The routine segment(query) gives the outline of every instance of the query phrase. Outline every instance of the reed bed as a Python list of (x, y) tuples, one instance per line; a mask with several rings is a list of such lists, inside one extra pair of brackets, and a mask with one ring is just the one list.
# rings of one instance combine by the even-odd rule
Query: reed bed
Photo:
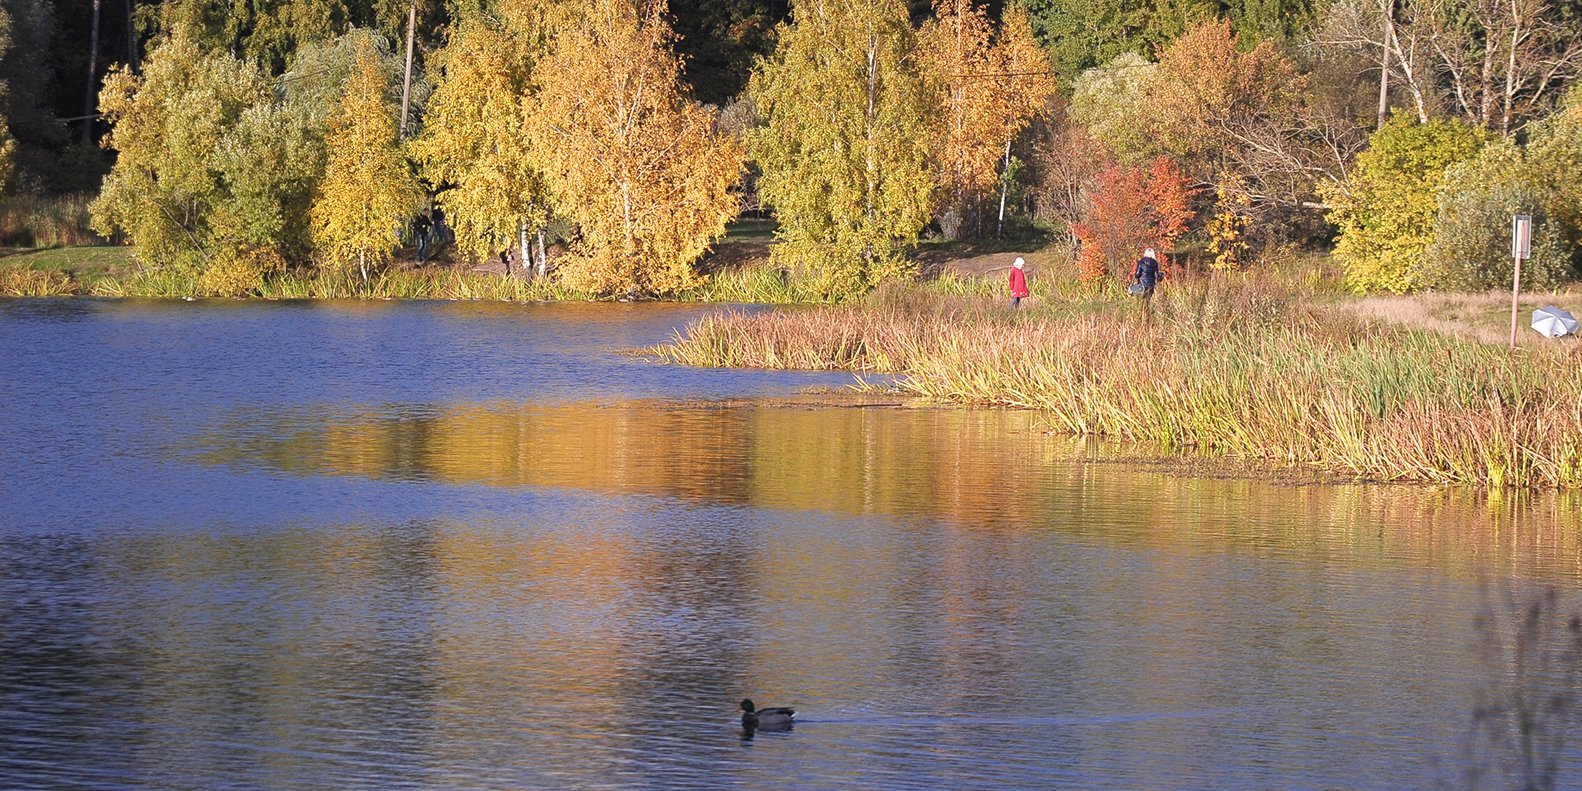
[[(377, 274), (364, 283), (356, 273), (285, 274), (267, 278), (260, 287), (243, 296), (267, 299), (421, 299), (477, 301), (536, 301), (589, 299), (589, 295), (567, 289), (548, 279), (507, 278), (495, 274), (444, 268), (393, 270)], [(87, 293), (99, 296), (169, 298), (215, 296), (204, 289), (200, 274), (172, 268), (152, 268), (118, 278), (107, 278), (81, 286), (71, 293)]]
[(0, 245), (16, 247), (52, 247), (102, 244), (106, 241), (90, 230), (88, 207), (94, 197), (90, 192), (55, 196), (23, 194), (8, 196), (0, 200)]
[(1520, 353), (1434, 332), (1385, 326), (1295, 299), (1283, 285), (1251, 278), (1217, 278), (1173, 285), (1159, 294), (1151, 322), (1127, 302), (1049, 303), (1014, 315), (987, 297), (963, 300), (913, 292), (910, 304), (891, 295), (860, 306), (704, 317), (657, 354), (673, 362), (702, 365), (868, 371), (899, 374), (895, 387), (937, 400), (1038, 409), (1061, 432), (1155, 443), (1164, 449), (1201, 449), (1262, 464), (1294, 465), (1362, 479), (1528, 487), (1582, 487), (1582, 348), (1573, 342)]
[(63, 272), (48, 270), (38, 270), (26, 268), (0, 268), (0, 296), (19, 297), (32, 297), (61, 296), (73, 293), (73, 281)]

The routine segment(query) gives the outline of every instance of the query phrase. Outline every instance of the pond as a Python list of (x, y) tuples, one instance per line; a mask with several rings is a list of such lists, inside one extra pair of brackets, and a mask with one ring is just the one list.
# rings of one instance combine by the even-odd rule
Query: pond
[[(1501, 761), (1471, 718), (1478, 703), (1511, 683), (1551, 684), (1478, 646), (1506, 633), (1510, 600), (1552, 587), (1574, 609), (1582, 586), (1582, 501), (1561, 495), (1185, 477), (1096, 444), (1052, 435), (1035, 412), (897, 407), (888, 397), (797, 395), (850, 384), (850, 374), (701, 370), (655, 364), (625, 352), (662, 341), (707, 307), (663, 305), (0, 300), (0, 788), (710, 788), (763, 785), (809, 788), (1462, 788), (1467, 770)], [(735, 722), (740, 698), (799, 709), (793, 730), (744, 734)], [(1582, 777), (1582, 748), (1565, 744), (1560, 770)]]

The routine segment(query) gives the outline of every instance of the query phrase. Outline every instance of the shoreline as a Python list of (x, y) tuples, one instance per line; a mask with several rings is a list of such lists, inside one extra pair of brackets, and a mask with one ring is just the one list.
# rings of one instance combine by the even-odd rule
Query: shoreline
[(1518, 354), (1459, 335), (1365, 319), (1287, 294), (1268, 283), (1207, 280), (1162, 293), (1155, 303), (1156, 320), (1145, 321), (1134, 305), (1050, 302), (1012, 314), (997, 305), (911, 291), (859, 305), (704, 317), (674, 341), (649, 352), (673, 363), (701, 366), (853, 371), (895, 375), (895, 392), (946, 403), (1028, 409), (1047, 414), (1052, 434), (1102, 437), (1156, 449), (1139, 455), (1262, 474), (1292, 472), (1302, 479), (1468, 485), (1492, 489), (1582, 489), (1582, 343), (1529, 341)]

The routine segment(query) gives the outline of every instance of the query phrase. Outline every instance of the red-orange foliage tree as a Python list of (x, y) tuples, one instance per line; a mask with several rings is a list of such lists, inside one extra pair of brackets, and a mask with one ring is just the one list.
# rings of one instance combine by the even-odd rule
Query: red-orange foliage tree
[(1151, 246), (1163, 256), (1184, 233), (1192, 214), (1189, 202), (1193, 189), (1170, 157), (1160, 156), (1144, 168), (1111, 164), (1099, 173), (1089, 197), (1091, 206), (1084, 219), (1073, 226), (1080, 245), (1077, 260), (1079, 278), (1085, 282), (1095, 282), (1110, 274), (1124, 276), (1130, 273), (1130, 264)]

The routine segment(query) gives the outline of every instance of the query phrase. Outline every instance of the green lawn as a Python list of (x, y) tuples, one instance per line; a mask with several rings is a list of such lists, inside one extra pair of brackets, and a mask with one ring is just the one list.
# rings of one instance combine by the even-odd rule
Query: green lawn
[(130, 246), (82, 246), (38, 249), (12, 248), (0, 248), (0, 266), (48, 271), (62, 271), (76, 278), (104, 276), (113, 272), (124, 271), (133, 265)]

